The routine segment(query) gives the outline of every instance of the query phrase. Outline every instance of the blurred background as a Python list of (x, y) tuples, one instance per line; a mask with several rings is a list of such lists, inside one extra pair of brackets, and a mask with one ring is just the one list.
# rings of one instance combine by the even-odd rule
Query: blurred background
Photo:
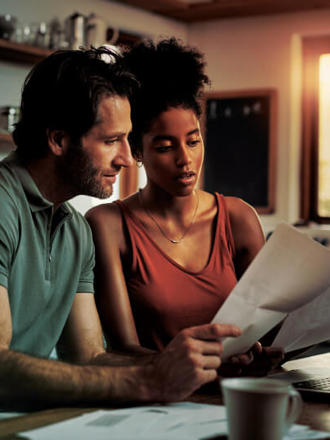
[[(247, 121), (242, 141), (237, 140), (237, 148), (249, 152), (234, 166), (245, 171), (236, 177), (242, 176), (242, 189), (245, 185), (243, 178), (250, 180), (260, 173), (265, 177), (265, 183), (256, 188), (266, 196), (263, 206), (257, 205), (266, 234), (272, 231), (277, 224), (283, 221), (295, 224), (327, 246), (330, 235), (330, 130), (329, 116), (330, 92), (330, 1), (291, 1), (289, 5), (281, 0), (274, 1), (240, 0), (233, 3), (211, 0), (127, 1), (93, 0), (0, 0), (0, 156), (5, 156), (13, 147), (10, 135), (12, 125), (18, 117), (21, 87), (32, 65), (54, 50), (61, 48), (108, 44), (120, 46), (133, 44), (143, 38), (159, 39), (174, 36), (204, 52), (212, 85), (205, 98), (205, 113), (201, 121), (206, 142), (206, 153), (212, 162), (212, 131), (215, 126), (217, 161), (231, 164), (230, 151), (236, 149), (234, 141), (225, 152), (226, 140), (232, 137), (220, 120), (221, 114), (229, 120), (239, 99), (244, 97), (239, 121)], [(124, 197), (144, 184), (144, 171), (135, 167), (122, 174), (111, 199)], [(90, 197), (78, 197), (72, 202), (82, 213), (100, 201)], [(254, 128), (253, 115), (262, 114), (263, 102), (259, 97), (266, 98), (266, 110), (263, 117), (264, 131)], [(219, 192), (234, 192), (236, 188), (222, 188), (215, 169), (211, 180)], [(211, 174), (206, 166), (200, 184), (208, 189)], [(260, 139), (263, 153), (253, 149)], [(253, 167), (261, 153), (265, 159)], [(211, 118), (220, 121), (213, 126), (209, 124)]]

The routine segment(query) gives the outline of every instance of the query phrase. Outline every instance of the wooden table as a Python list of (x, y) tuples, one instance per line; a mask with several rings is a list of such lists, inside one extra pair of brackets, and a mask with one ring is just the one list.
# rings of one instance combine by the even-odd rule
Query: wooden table
[[(68, 419), (100, 408), (71, 408), (57, 408), (34, 412), (29, 414), (10, 419), (0, 420), (0, 440), (26, 439), (25, 435), (19, 436), (18, 433)], [(314, 429), (329, 432), (329, 440), (330, 440), (330, 402), (318, 402), (305, 400), (302, 413), (297, 423), (307, 425)], [(284, 370), (289, 370), (306, 367), (319, 367), (326, 366), (330, 368), (330, 353), (329, 353), (288, 362), (284, 365)], [(187, 399), (187, 400), (200, 403), (219, 404), (223, 404), (221, 395), (216, 393), (209, 393), (205, 394), (197, 393)]]

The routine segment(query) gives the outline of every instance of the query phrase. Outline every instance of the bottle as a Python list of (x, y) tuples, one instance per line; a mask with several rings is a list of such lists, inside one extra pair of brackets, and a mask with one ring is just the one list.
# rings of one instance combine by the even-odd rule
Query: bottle
[(58, 18), (54, 17), (49, 23), (49, 32), (50, 36), (49, 41), (49, 48), (55, 50), (61, 48), (62, 40), (62, 36), (63, 32), (61, 24)]

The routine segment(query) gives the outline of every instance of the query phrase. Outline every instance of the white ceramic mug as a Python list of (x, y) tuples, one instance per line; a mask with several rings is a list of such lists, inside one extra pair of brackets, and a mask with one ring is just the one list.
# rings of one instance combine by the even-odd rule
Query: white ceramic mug
[(302, 400), (298, 392), (288, 383), (281, 380), (266, 378), (231, 378), (220, 381), (227, 413), (229, 440), (282, 440), (283, 436), (292, 423), (297, 420), (302, 408)]

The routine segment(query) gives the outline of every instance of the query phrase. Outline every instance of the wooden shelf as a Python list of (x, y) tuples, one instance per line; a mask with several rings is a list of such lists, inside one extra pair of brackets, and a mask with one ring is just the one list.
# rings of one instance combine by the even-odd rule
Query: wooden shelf
[(18, 43), (0, 38), (0, 59), (22, 63), (33, 64), (40, 61), (47, 56), (53, 52), (50, 50), (41, 48), (25, 44)]
[[(4, 60), (11, 61), (18, 63), (30, 64), (34, 64), (40, 61), (49, 55), (54, 51), (30, 45), (3, 39), (0, 38), (0, 60)], [(117, 42), (115, 44), (130, 46), (136, 43), (142, 39), (141, 36), (122, 31), (119, 31)], [(113, 31), (110, 27), (108, 30), (109, 38), (110, 38)]]

